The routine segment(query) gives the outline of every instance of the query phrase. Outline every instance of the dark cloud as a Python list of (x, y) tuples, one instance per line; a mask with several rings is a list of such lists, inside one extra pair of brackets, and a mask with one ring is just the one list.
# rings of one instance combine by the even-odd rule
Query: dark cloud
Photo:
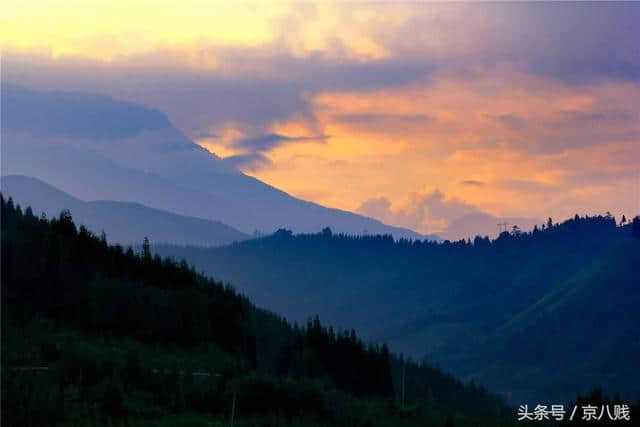
[[(613, 142), (630, 141), (638, 140), (640, 133), (640, 113), (635, 109), (640, 108), (640, 103), (636, 108), (633, 104), (616, 109), (604, 102), (598, 101), (590, 111), (570, 110), (564, 110), (553, 112), (546, 117), (533, 120), (520, 117), (512, 114), (492, 115), (486, 116), (512, 130), (519, 132), (500, 142), (506, 145), (531, 153), (556, 153), (569, 149), (609, 144)], [(535, 142), (527, 142), (528, 138), (533, 138)]]
[(558, 113), (553, 124), (557, 126), (574, 127), (595, 126), (610, 125), (615, 123), (619, 124), (634, 123), (640, 120), (640, 114), (636, 111), (623, 111), (619, 110), (613, 111), (602, 110), (585, 112), (576, 110), (565, 110)]
[[(603, 79), (612, 79), (632, 81), (637, 83), (640, 79), (640, 64), (629, 61), (620, 61), (611, 63), (601, 62), (607, 59), (605, 56), (595, 56), (585, 60), (576, 59), (572, 60), (558, 60), (554, 57), (546, 58), (541, 58), (537, 61), (530, 64), (529, 67), (532, 71), (538, 74), (546, 74), (560, 79), (568, 83), (579, 85), (586, 84)], [(640, 33), (636, 36), (640, 37)]]
[(239, 168), (243, 170), (251, 171), (255, 171), (270, 165), (273, 163), (267, 156), (262, 153), (258, 152), (254, 152), (247, 154), (228, 156), (221, 160), (232, 168), (237, 169)]
[(353, 60), (335, 60), (319, 54), (298, 58), (278, 50), (266, 53), (254, 48), (215, 48), (214, 53), (226, 67), (222, 70), (203, 70), (179, 67), (171, 63), (169, 53), (160, 51), (142, 56), (127, 57), (108, 63), (72, 58), (54, 59), (8, 52), (3, 55), (3, 80), (37, 88), (75, 90), (107, 93), (115, 97), (147, 105), (152, 105), (167, 113), (171, 120), (190, 137), (207, 135), (222, 125), (232, 123), (246, 134), (253, 136), (262, 135), (274, 122), (283, 121), (295, 115), (313, 124), (315, 120), (309, 95), (323, 90), (368, 90), (402, 85), (419, 78), (423, 78), (434, 70), (425, 60), (383, 60), (364, 63)]
[(217, 139), (221, 138), (221, 135), (212, 132), (206, 131), (194, 131), (190, 136), (191, 138), (195, 140), (208, 139)]
[(508, 128), (516, 130), (523, 130), (526, 126), (526, 121), (521, 118), (511, 114), (504, 114), (496, 116), (490, 116), (492, 118)]
[(637, 141), (640, 137), (640, 116), (637, 111), (619, 110), (609, 110), (607, 105), (596, 105), (593, 111), (586, 112), (573, 110), (560, 111), (543, 124), (547, 130), (542, 132), (539, 137), (540, 144), (529, 147), (535, 152), (541, 152), (552, 153), (574, 148), (580, 148), (626, 141)]
[[(256, 47), (198, 46), (193, 56), (204, 63), (212, 59), (219, 67), (209, 70), (182, 63), (180, 54), (163, 48), (145, 54), (117, 57), (109, 62), (63, 57), (59, 58), (3, 52), (3, 80), (42, 89), (75, 90), (108, 94), (117, 98), (153, 106), (166, 113), (172, 122), (192, 139), (219, 133), (230, 124), (253, 139), (269, 132), (274, 123), (285, 121), (295, 116), (320, 134), (311, 102), (315, 93), (341, 90), (366, 91), (403, 86), (417, 80), (426, 83), (436, 72), (451, 73), (463, 77), (477, 68), (509, 63), (514, 67), (574, 84), (582, 84), (604, 79), (619, 79), (636, 83), (640, 82), (640, 3), (543, 3), (494, 4), (414, 5), (414, 17), (391, 34), (383, 28), (371, 28), (371, 36), (391, 54), (383, 59), (362, 61), (348, 56), (348, 50), (338, 38), (329, 40), (330, 50), (297, 56), (291, 53), (290, 45), (296, 41), (295, 35), (316, 13), (314, 6), (298, 7), (282, 24), (281, 28), (288, 28), (273, 43)], [(420, 123), (431, 118), (418, 115), (393, 116), (373, 115), (344, 115), (340, 120), (361, 124), (392, 120), (408, 123)], [(522, 118), (506, 114), (494, 118), (508, 128), (521, 129), (527, 124)]]
[(292, 137), (275, 133), (270, 133), (262, 135), (236, 140), (231, 143), (231, 147), (244, 151), (246, 153), (225, 158), (227, 163), (245, 170), (255, 171), (271, 164), (271, 160), (266, 157), (266, 153), (275, 148), (284, 144), (311, 141), (322, 141), (328, 138), (325, 135)]
[(308, 141), (319, 141), (327, 139), (327, 136), (323, 135), (298, 137), (291, 137), (274, 133), (271, 133), (263, 135), (242, 139), (232, 142), (232, 146), (235, 148), (247, 150), (251, 152), (266, 152), (276, 147), (286, 143)]
[[(428, 8), (416, 4), (413, 18), (387, 42), (391, 50), (401, 55), (431, 54), (438, 59), (437, 64), (439, 68), (454, 68), (464, 71), (479, 65), (492, 67), (497, 64), (510, 63), (534, 73), (578, 85), (604, 79), (617, 79), (638, 82), (640, 78), (640, 53), (637, 41), (640, 37), (640, 2), (501, 2), (476, 4), (464, 3), (434, 5)], [(382, 43), (386, 34), (382, 33), (380, 37)]]
[(435, 120), (424, 114), (410, 115), (378, 114), (375, 114), (353, 114), (337, 115), (333, 117), (337, 121), (345, 123), (358, 124), (369, 124), (377, 122), (397, 122), (401, 123), (424, 122)]
[(637, 41), (640, 37), (640, 4), (636, 3), (599, 2), (563, 3), (558, 2), (542, 4), (520, 4), (505, 8), (507, 14), (513, 9), (513, 14), (510, 20), (512, 31), (509, 35), (506, 47), (511, 48), (514, 56), (525, 62), (530, 70), (538, 74), (548, 75), (572, 84), (582, 84), (604, 79), (619, 79), (638, 82), (640, 78), (640, 52)]
[(461, 182), (463, 185), (472, 186), (477, 186), (477, 187), (486, 185), (483, 182), (475, 180), (465, 180)]
[(2, 114), (2, 130), (27, 131), (41, 135), (49, 135), (102, 140), (117, 139), (131, 137), (143, 131), (169, 128), (171, 124), (165, 115), (156, 110), (116, 100), (108, 96), (75, 92), (41, 92), (10, 84), (1, 84)]

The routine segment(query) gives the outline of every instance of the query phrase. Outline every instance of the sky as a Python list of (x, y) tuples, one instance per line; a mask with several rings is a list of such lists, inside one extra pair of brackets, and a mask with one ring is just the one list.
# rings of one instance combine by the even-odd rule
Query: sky
[(5, 0), (0, 7), (0, 41), (3, 81), (35, 88), (97, 92), (160, 109), (190, 138), (244, 172), (305, 200), (369, 215), (390, 224), (407, 227), (423, 233), (443, 232), (450, 223), (468, 214), (484, 213), (498, 217), (561, 219), (578, 214), (636, 214), (640, 212), (640, 30), (640, 3), (498, 3), (332, 2), (100, 1), (69, 1)]

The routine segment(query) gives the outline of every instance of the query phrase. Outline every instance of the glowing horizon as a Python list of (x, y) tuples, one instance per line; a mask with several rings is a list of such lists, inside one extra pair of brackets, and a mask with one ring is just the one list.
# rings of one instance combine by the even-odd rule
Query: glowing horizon
[(640, 60), (636, 44), (640, 34), (634, 24), (640, 16), (640, 4), (466, 4), (293, 2), (239, 3), (197, 1), (180, 3), (137, 1), (30, 2), (6, 1), (2, 7), (0, 46), (3, 52), (3, 80), (38, 88), (100, 92), (158, 108), (186, 135), (221, 157), (235, 160), (242, 171), (303, 199), (366, 214), (388, 223), (427, 233), (442, 232), (454, 220), (469, 213), (542, 219), (549, 215), (561, 218), (587, 213), (637, 214), (640, 209)]

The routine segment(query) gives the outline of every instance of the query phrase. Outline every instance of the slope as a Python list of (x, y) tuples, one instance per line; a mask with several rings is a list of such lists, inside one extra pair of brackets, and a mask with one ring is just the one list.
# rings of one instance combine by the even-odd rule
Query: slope
[(33, 207), (37, 213), (43, 212), (50, 217), (56, 216), (64, 209), (72, 210), (78, 222), (97, 234), (108, 229), (110, 239), (121, 244), (140, 244), (145, 236), (155, 242), (167, 242), (200, 246), (216, 246), (246, 239), (248, 236), (220, 222), (179, 215), (147, 207), (137, 203), (131, 203), (108, 201), (83, 201), (73, 197), (37, 179), (24, 176), (3, 176), (1, 182), (2, 193), (12, 197), (16, 202)]
[(419, 234), (407, 229), (385, 225), (376, 220), (349, 212), (329, 208), (294, 198), (286, 193), (241, 172), (187, 138), (159, 112), (142, 106), (114, 100), (108, 96), (74, 92), (42, 92), (3, 83), (2, 88), (2, 174), (33, 176), (81, 199), (101, 199), (134, 202), (179, 214), (220, 221), (246, 233), (257, 231), (269, 233), (286, 226), (300, 232), (318, 231), (327, 226), (343, 232), (358, 234), (366, 230), (371, 233), (389, 233), (397, 237), (422, 238)]
[(145, 247), (140, 255), (108, 244), (81, 227), (77, 229), (68, 212), (46, 221), (2, 198), (0, 207), (2, 230), (2, 425), (119, 425), (138, 426), (161, 425), (226, 425), (231, 406), (238, 426), (394, 426), (443, 425), (447, 419), (461, 426), (494, 426), (511, 424), (511, 411), (501, 401), (478, 386), (465, 385), (431, 367), (407, 362), (407, 371), (415, 374), (404, 407), (396, 402), (393, 372), (399, 363), (384, 346), (365, 345), (353, 331), (337, 331), (322, 325), (318, 319), (309, 320), (303, 328), (292, 326), (272, 313), (259, 309), (229, 287), (198, 274), (185, 264), (155, 257)]
[[(545, 230), (515, 235), (504, 233), (494, 241), (477, 237), (472, 244), (465, 241), (450, 243), (396, 241), (384, 236), (352, 237), (332, 234), (296, 235), (283, 231), (269, 237), (218, 248), (189, 248), (161, 245), (154, 248), (161, 254), (187, 259), (205, 272), (235, 284), (239, 290), (264, 306), (278, 311), (294, 321), (308, 313), (316, 313), (335, 326), (354, 325), (366, 338), (388, 342), (392, 349), (439, 364), (446, 370), (468, 380), (480, 378), (495, 391), (513, 391), (515, 397), (531, 397), (531, 392), (549, 388), (542, 381), (529, 376), (529, 388), (519, 387), (518, 372), (490, 367), (507, 361), (516, 351), (507, 345), (515, 331), (533, 325), (546, 301), (580, 298), (594, 304), (602, 297), (587, 292), (598, 271), (594, 266), (609, 258), (612, 248), (626, 244), (628, 253), (639, 244), (631, 238), (630, 227), (617, 227), (612, 217), (575, 217)], [(556, 390), (546, 395), (568, 400), (594, 383), (587, 366), (597, 368), (604, 361), (602, 352), (595, 351), (586, 366), (577, 362), (591, 350), (580, 347), (559, 356), (585, 368), (580, 375), (559, 373), (552, 378)], [(602, 315), (618, 321), (627, 315), (627, 325), (636, 325), (639, 319), (637, 311), (623, 304), (619, 316), (614, 305), (605, 305)], [(625, 277), (632, 281), (633, 262), (610, 263), (611, 277), (599, 280), (603, 283), (616, 277)], [(640, 379), (630, 376), (628, 384), (620, 384), (602, 376), (601, 385), (636, 395)], [(570, 331), (581, 337), (590, 337), (590, 324), (578, 318)], [(533, 371), (544, 368), (540, 361), (531, 359), (519, 367)], [(621, 341), (619, 351), (626, 357), (635, 351), (635, 346)], [(618, 379), (623, 377), (625, 367), (612, 367), (611, 371)], [(628, 287), (630, 301), (640, 293), (640, 288)], [(561, 384), (572, 384), (573, 390), (563, 389)], [(495, 330), (504, 331), (504, 335), (493, 335)], [(623, 251), (621, 259), (631, 256)]]
[[(499, 371), (512, 380), (508, 386), (518, 394), (531, 398), (543, 394), (547, 396), (563, 396), (574, 392), (578, 388), (602, 386), (609, 390), (623, 391), (630, 396), (640, 396), (640, 374), (637, 368), (637, 356), (640, 352), (640, 318), (637, 314), (637, 308), (640, 304), (640, 241), (626, 240), (615, 244), (602, 255), (579, 271), (564, 283), (560, 284), (527, 309), (485, 338), (482, 354), (478, 356), (485, 365), (472, 375), (477, 381), (488, 383), (492, 376), (488, 372)], [(565, 381), (561, 383), (554, 379), (560, 372)], [(507, 387), (503, 384), (490, 384), (496, 387)]]

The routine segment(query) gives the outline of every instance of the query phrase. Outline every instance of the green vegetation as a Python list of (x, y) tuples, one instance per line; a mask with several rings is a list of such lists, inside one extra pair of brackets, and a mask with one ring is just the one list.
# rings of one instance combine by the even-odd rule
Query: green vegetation
[[(336, 330), (322, 325), (317, 317), (300, 327), (257, 307), (230, 288), (196, 273), (186, 262), (179, 263), (152, 255), (147, 241), (139, 254), (107, 244), (105, 236), (98, 238), (82, 227), (77, 229), (68, 211), (51, 220), (35, 217), (29, 207), (25, 211), (2, 197), (2, 424), (8, 426), (82, 425), (103, 426), (223, 426), (232, 422), (237, 426), (335, 426), (512, 425), (514, 411), (481, 387), (463, 384), (429, 365), (406, 362), (390, 354), (386, 346), (366, 344), (351, 330)], [(403, 394), (401, 384), (402, 370), (407, 379)]]
[(273, 235), (220, 248), (200, 248), (159, 245), (152, 248), (161, 254), (186, 259), (200, 269), (231, 284), (259, 304), (296, 321), (316, 312), (332, 326), (353, 326), (364, 338), (388, 343), (391, 348), (421, 360), (425, 359), (467, 381), (474, 381), (511, 397), (512, 404), (544, 400), (567, 401), (595, 386), (635, 399), (640, 398), (640, 372), (637, 368), (637, 358), (640, 353), (640, 315), (637, 308), (640, 303), (640, 240), (633, 237), (640, 227), (640, 218), (619, 226), (612, 216), (576, 217), (556, 225), (551, 219), (527, 234), (516, 228), (494, 240), (477, 236), (473, 241), (442, 242), (395, 240), (389, 236), (350, 236), (333, 234), (328, 229), (321, 233), (297, 235), (283, 229)]

